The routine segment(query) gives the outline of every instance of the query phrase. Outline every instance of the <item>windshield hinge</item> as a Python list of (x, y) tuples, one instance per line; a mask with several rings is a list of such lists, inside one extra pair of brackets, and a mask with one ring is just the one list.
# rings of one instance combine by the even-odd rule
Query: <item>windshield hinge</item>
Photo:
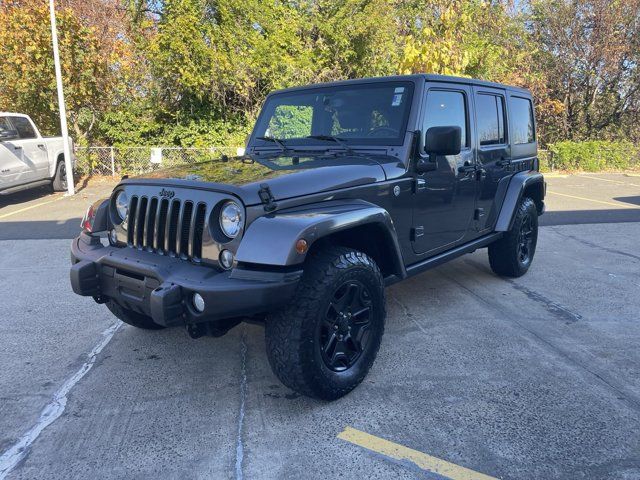
[(270, 212), (274, 211), (277, 207), (277, 205), (268, 184), (261, 184), (258, 194), (261, 200), (264, 205), (264, 209), (266, 212)]

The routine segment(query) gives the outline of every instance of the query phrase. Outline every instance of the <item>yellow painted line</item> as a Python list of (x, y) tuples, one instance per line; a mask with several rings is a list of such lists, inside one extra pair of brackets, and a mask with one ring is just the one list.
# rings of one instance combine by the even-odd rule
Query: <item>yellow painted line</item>
[(547, 193), (571, 198), (596, 203), (612, 206), (619, 207), (617, 208), (637, 209), (638, 207), (629, 206), (622, 203), (616, 203), (599, 200), (583, 197), (566, 194), (551, 191), (547, 190)]
[(631, 186), (640, 187), (640, 185), (616, 180), (608, 179), (603, 178), (590, 175), (577, 175), (581, 178), (587, 178), (591, 179), (596, 180), (613, 183), (623, 185), (627, 185)]
[(457, 465), (421, 452), (381, 438), (377, 437), (350, 427), (346, 427), (337, 437), (341, 439), (369, 450), (399, 461), (410, 461), (420, 468), (426, 471), (438, 474), (453, 480), (496, 480), (495, 478)]
[(65, 197), (61, 196), (60, 196), (56, 198), (55, 199), (44, 202), (43, 202), (36, 204), (17, 210), (4, 214), (0, 214), (0, 219), (3, 219), (13, 215), (27, 211), (41, 206), (55, 202)]

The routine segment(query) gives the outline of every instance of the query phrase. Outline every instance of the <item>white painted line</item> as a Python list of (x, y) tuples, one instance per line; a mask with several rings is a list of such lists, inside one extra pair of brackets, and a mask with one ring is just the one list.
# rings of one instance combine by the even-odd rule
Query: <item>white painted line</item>
[(237, 431), (236, 454), (236, 462), (235, 466), (236, 472), (236, 480), (243, 480), (243, 473), (242, 468), (244, 453), (244, 449), (242, 439), (243, 426), (245, 413), (245, 408), (247, 392), (246, 358), (247, 354), (246, 333), (243, 331), (241, 338), (241, 368), (240, 401), (240, 406)]
[(29, 448), (38, 437), (44, 429), (50, 425), (61, 416), (66, 407), (67, 401), (67, 396), (70, 391), (86, 374), (92, 367), (95, 362), (97, 356), (109, 342), (122, 324), (123, 323), (119, 321), (101, 333), (103, 338), (91, 351), (88, 355), (88, 359), (75, 374), (66, 381), (54, 395), (51, 401), (44, 407), (36, 424), (28, 431), (10, 448), (0, 456), (0, 480), (4, 479), (28, 453)]

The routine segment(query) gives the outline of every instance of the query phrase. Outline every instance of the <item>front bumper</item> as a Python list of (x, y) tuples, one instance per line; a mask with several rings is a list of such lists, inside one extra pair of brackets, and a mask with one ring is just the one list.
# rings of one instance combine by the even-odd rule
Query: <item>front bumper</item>
[[(301, 276), (301, 271), (277, 271), (235, 269), (222, 272), (211, 267), (193, 264), (187, 261), (130, 248), (119, 248), (101, 245), (100, 238), (84, 233), (72, 241), (70, 281), (74, 292), (83, 296), (91, 296), (101, 302), (111, 299), (123, 307), (149, 316), (160, 325), (173, 326), (243, 317), (272, 311), (286, 304), (292, 297)], [(205, 300), (205, 310), (199, 313), (193, 308), (192, 297), (197, 291)]]

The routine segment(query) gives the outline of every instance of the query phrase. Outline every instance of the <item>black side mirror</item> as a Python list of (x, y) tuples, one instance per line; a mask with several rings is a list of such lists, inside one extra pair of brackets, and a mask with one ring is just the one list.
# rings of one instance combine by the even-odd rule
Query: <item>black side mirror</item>
[(441, 126), (437, 127), (432, 127), (427, 130), (425, 137), (425, 145), (424, 149), (426, 154), (433, 155), (458, 155), (461, 150), (461, 128), (458, 126)]
[(429, 155), (429, 160), (420, 159), (417, 164), (416, 169), (420, 173), (437, 170), (436, 156), (453, 155), (458, 155), (461, 150), (461, 128), (458, 126), (440, 126), (438, 127), (432, 127), (427, 130), (425, 137), (425, 141), (424, 152)]

